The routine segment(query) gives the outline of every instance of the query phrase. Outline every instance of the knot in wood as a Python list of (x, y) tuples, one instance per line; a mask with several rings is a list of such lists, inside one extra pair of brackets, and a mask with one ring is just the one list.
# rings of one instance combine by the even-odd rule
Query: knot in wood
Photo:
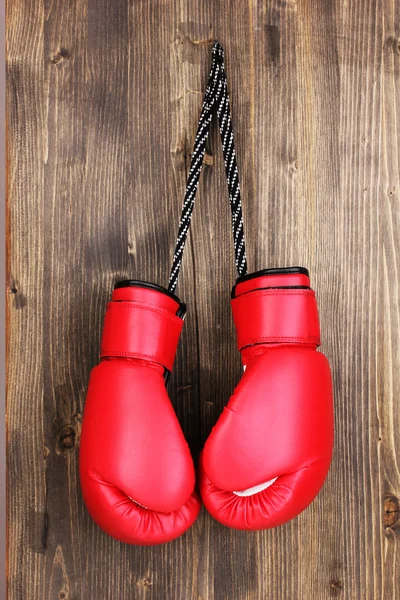
[(386, 494), (384, 501), (384, 523), (385, 527), (392, 527), (396, 524), (399, 519), (400, 506), (399, 499), (395, 496), (391, 494)]
[(76, 435), (75, 431), (72, 426), (68, 425), (62, 429), (59, 435), (59, 446), (62, 451), (70, 450), (75, 447)]

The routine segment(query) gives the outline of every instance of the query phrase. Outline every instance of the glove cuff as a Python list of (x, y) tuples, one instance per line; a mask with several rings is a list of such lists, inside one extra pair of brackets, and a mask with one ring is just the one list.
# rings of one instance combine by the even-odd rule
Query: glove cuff
[(252, 345), (264, 343), (291, 343), (320, 345), (320, 336), (318, 312), (314, 291), (309, 288), (309, 278), (307, 269), (299, 267), (293, 268), (264, 270), (239, 278), (232, 291), (233, 295), (231, 302), (234, 322), (236, 327), (239, 350)]
[(309, 273), (307, 269), (303, 267), (287, 267), (285, 268), (275, 268), (260, 270), (240, 277), (236, 280), (236, 284), (232, 289), (231, 297), (234, 298), (239, 296), (244, 293), (257, 289), (285, 287), (306, 288), (310, 288), (310, 284)]
[(111, 357), (128, 358), (135, 358), (159, 364), (171, 372), (181, 331), (183, 326), (183, 316), (186, 310), (186, 306), (180, 302), (178, 298), (160, 286), (143, 282), (131, 280), (117, 283), (112, 296), (112, 301), (108, 304), (105, 318), (101, 346), (101, 358)]

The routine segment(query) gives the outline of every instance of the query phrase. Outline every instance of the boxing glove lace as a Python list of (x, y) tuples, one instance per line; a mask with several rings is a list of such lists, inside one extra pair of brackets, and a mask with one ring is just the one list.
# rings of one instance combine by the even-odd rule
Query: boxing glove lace
[(280, 269), (270, 269), (239, 277), (232, 291), (232, 308), (238, 343), (245, 371), (232, 396), (206, 442), (201, 458), (200, 490), (204, 503), (211, 515), (226, 526), (239, 529), (256, 530), (274, 527), (285, 523), (303, 511), (317, 495), (329, 470), (333, 444), (333, 408), (331, 375), (327, 358), (316, 349), (320, 342), (319, 322), (315, 294), (311, 289), (307, 270), (299, 267)]
[(167, 393), (165, 375), (171, 371), (182, 326), (185, 307), (175, 295), (156, 285), (135, 281), (124, 281), (116, 285), (106, 312), (101, 344), (101, 363), (92, 370), (84, 413), (80, 449), (80, 476), (84, 500), (93, 519), (105, 532), (123, 542), (142, 545), (151, 545), (167, 542), (179, 536), (193, 524), (199, 512), (200, 502), (194, 491), (195, 475), (191, 455)]

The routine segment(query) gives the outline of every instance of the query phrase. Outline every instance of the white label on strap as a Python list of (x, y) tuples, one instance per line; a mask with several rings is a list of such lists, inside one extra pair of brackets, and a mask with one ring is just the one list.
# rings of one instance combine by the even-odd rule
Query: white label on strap
[(242, 497), (250, 496), (260, 492), (266, 489), (272, 485), (277, 479), (279, 477), (276, 477), (268, 481), (242, 491), (233, 491), (233, 494)]
[(148, 510), (148, 507), (145, 506), (141, 504), (137, 501), (132, 498), (133, 497), (127, 496), (132, 502), (138, 505), (147, 510)]

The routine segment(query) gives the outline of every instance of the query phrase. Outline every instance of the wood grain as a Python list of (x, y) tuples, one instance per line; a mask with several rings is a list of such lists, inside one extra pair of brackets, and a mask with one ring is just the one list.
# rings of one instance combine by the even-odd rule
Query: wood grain
[[(8, 245), (8, 595), (11, 600), (144, 600), (391, 600), (400, 598), (400, 409), (400, 312), (399, 308), (400, 214), (400, 7), (397, 0), (314, 1), (300, 0), (232, 0), (227, 3), (153, 0), (9, 0), (7, 9)], [(103, 314), (115, 280), (133, 276), (166, 285), (196, 127), (215, 37), (225, 49), (242, 189), (250, 269), (301, 264), (309, 267), (318, 297), (323, 335), (323, 349), (334, 369), (336, 450), (328, 480), (315, 502), (294, 521), (271, 531), (248, 533), (224, 529), (203, 510), (195, 526), (177, 541), (162, 547), (140, 548), (120, 544), (97, 529), (83, 506), (77, 471), (80, 429), (89, 373), (97, 361)], [(235, 277), (226, 184), (216, 130), (210, 140), (211, 159), (203, 174), (178, 290), (189, 309), (169, 390), (175, 408), (195, 458), (241, 374), (228, 297)]]

